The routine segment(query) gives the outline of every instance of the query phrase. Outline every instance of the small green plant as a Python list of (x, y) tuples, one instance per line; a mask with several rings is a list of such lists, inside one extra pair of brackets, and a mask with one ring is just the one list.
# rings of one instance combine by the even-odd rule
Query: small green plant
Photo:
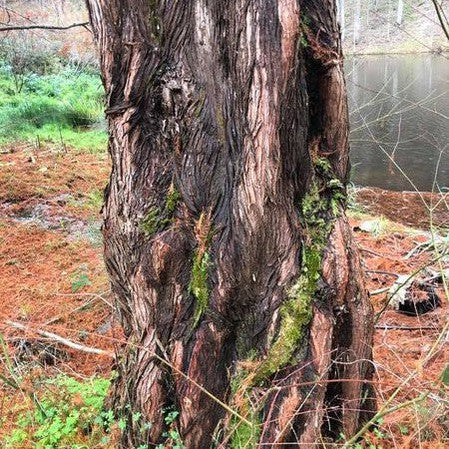
[(76, 293), (83, 289), (84, 288), (89, 286), (92, 285), (87, 273), (87, 266), (83, 265), (73, 274), (72, 278), (71, 287), (72, 293)]
[(212, 236), (211, 227), (211, 223), (210, 213), (202, 212), (195, 225), (195, 235), (197, 242), (197, 247), (194, 254), (189, 286), (189, 290), (196, 300), (193, 328), (195, 328), (209, 304), (209, 286), (208, 282), (209, 270), (212, 264), (210, 256), (209, 247)]
[(103, 205), (104, 196), (102, 190), (97, 189), (92, 191), (87, 194), (86, 202), (85, 204), (86, 208), (91, 209), (97, 212), (100, 211), (100, 210)]
[(108, 442), (108, 432), (114, 420), (113, 412), (103, 410), (104, 400), (111, 380), (102, 378), (92, 378), (86, 381), (79, 381), (65, 375), (61, 375), (55, 378), (47, 380), (41, 386), (36, 403), (40, 405), (18, 414), (15, 429), (5, 438), (5, 449), (13, 449), (31, 441), (36, 449), (55, 449), (65, 447), (77, 449), (92, 447), (96, 444)]
[(209, 253), (205, 252), (201, 255), (198, 251), (195, 255), (192, 268), (192, 274), (189, 289), (196, 299), (196, 305), (194, 317), (194, 329), (207, 308), (209, 300), (208, 273), (211, 263)]
[[(168, 440), (165, 444), (159, 444), (155, 449), (164, 449), (167, 447), (174, 449), (184, 449), (184, 445), (182, 439), (176, 426), (176, 421), (180, 413), (172, 407), (168, 407), (163, 410), (165, 424), (167, 425), (168, 429), (162, 436)], [(147, 446), (143, 445), (142, 447), (146, 449)], [(170, 445), (166, 446), (168, 442)]]

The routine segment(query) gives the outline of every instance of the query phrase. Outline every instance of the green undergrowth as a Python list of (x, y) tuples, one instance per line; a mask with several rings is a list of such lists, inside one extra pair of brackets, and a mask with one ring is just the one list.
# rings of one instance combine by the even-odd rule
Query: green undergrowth
[(82, 71), (62, 66), (57, 71), (47, 74), (25, 73), (18, 77), (7, 64), (0, 67), (0, 146), (18, 141), (31, 142), (37, 145), (44, 142), (56, 143), (61, 145), (94, 152), (106, 151), (107, 136), (104, 117), (103, 90), (98, 74), (88, 71)]
[(16, 416), (15, 428), (6, 436), (3, 448), (10, 449), (24, 447), (33, 447), (37, 449), (55, 449), (59, 448), (84, 449), (95, 447), (105, 447), (109, 440), (109, 431), (114, 421), (114, 417), (111, 411), (104, 410), (104, 402), (110, 383), (109, 379), (96, 377), (81, 381), (62, 374), (54, 378), (45, 380), (35, 391), (32, 406), (23, 410), (19, 409)]
[[(233, 415), (231, 418), (230, 432), (232, 432), (230, 443), (230, 449), (256, 448), (261, 432), (261, 408), (253, 406), (251, 402), (251, 391), (246, 389), (242, 389), (242, 386), (248, 377), (249, 373), (247, 369), (240, 368), (231, 380), (231, 396), (234, 400), (234, 405), (238, 410), (240, 415), (245, 417), (248, 422), (243, 421), (240, 417)], [(255, 358), (255, 352), (248, 356), (248, 360), (251, 361)]]

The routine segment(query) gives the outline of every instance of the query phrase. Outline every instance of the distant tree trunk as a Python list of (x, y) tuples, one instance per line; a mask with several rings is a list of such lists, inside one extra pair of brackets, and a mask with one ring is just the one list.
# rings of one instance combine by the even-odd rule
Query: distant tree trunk
[(353, 47), (355, 50), (355, 46), (359, 43), (360, 38), (361, 26), (361, 0), (356, 0), (355, 3), (354, 9), (353, 24)]
[(344, 211), (348, 170), (348, 113), (334, 0), (87, 0), (99, 53), (103, 80), (106, 90), (110, 137), (109, 146), (113, 166), (104, 209), (105, 258), (127, 342), (119, 359), (113, 394), (115, 411), (127, 421), (120, 445), (126, 449), (141, 445), (172, 444), (181, 437), (187, 449), (218, 447), (291, 447), (293, 441), (310, 448), (320, 441), (333, 441), (342, 432), (349, 437), (375, 409), (372, 388), (372, 309), (366, 292), (359, 258)]
[(392, 2), (389, 1), (388, 3), (387, 14), (387, 40), (390, 41), (391, 37), (391, 24), (393, 23), (393, 19), (392, 17), (393, 13), (393, 9)]
[(344, 41), (346, 33), (345, 30), (345, 0), (337, 0), (337, 9), (338, 21), (340, 25), (341, 35), (341, 40)]
[(396, 23), (399, 25), (401, 25), (403, 20), (403, 9), (404, 5), (403, 0), (398, 0), (397, 12)]

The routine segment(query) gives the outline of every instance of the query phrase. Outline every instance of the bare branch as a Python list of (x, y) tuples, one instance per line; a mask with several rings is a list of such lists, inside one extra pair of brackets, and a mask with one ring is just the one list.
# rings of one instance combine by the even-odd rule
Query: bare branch
[(432, 2), (434, 6), (442, 29), (448, 40), (449, 40), (449, 23), (445, 19), (444, 12), (443, 12), (441, 7), (438, 3), (437, 0), (432, 0)]
[(83, 27), (87, 29), (89, 22), (84, 22), (80, 23), (75, 23), (70, 25), (64, 26), (41, 25), (26, 25), (8, 26), (0, 27), (0, 32), (10, 31), (23, 30), (32, 30), (37, 29), (54, 31), (59, 30), (66, 30), (77, 27)]
[(85, 352), (93, 354), (104, 355), (112, 357), (114, 356), (111, 352), (96, 348), (90, 347), (77, 343), (53, 333), (41, 330), (35, 329), (31, 329), (24, 325), (20, 323), (8, 320), (4, 322), (9, 326), (25, 331), (31, 331), (37, 334), (64, 345), (76, 350)]

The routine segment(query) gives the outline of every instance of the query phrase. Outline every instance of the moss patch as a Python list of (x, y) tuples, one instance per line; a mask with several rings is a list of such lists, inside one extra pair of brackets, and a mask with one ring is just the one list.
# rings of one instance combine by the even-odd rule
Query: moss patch
[(318, 287), (318, 282), (321, 276), (322, 256), (332, 229), (334, 220), (338, 215), (341, 202), (344, 197), (342, 192), (343, 186), (340, 180), (333, 177), (329, 160), (320, 158), (315, 161), (315, 173), (309, 191), (304, 197), (302, 203), (302, 218), (306, 236), (302, 253), (302, 264), (301, 271), (296, 281), (287, 293), (287, 299), (280, 309), (280, 327), (278, 335), (270, 349), (266, 358), (260, 365), (256, 371), (253, 382), (255, 384), (262, 382), (290, 362), (300, 343), (311, 320), (313, 299)]
[[(312, 317), (312, 308), (321, 275), (323, 253), (345, 197), (343, 183), (334, 177), (330, 163), (327, 159), (318, 158), (314, 163), (314, 173), (308, 193), (304, 196), (301, 205), (301, 216), (305, 238), (303, 244), (301, 270), (296, 280), (287, 292), (287, 299), (280, 308), (280, 327), (276, 338), (269, 350), (266, 358), (251, 370), (244, 379), (239, 381), (239, 386), (233, 396), (233, 402), (238, 405), (240, 412), (246, 415), (253, 413), (248, 407), (249, 403), (242, 398), (249, 397), (251, 389), (256, 385), (260, 385), (286, 365), (294, 362), (293, 357), (300, 346)], [(253, 429), (242, 427), (242, 434), (252, 435)], [(248, 447), (255, 447), (248, 443)]]
[(210, 256), (207, 251), (203, 253), (197, 250), (194, 258), (189, 289), (196, 299), (196, 303), (194, 317), (194, 328), (196, 327), (201, 317), (207, 308), (209, 299), (208, 272), (210, 265)]
[(175, 189), (173, 185), (172, 185), (168, 193), (165, 204), (165, 210), (164, 208), (165, 213), (171, 215), (174, 213), (177, 206), (181, 198), (181, 194)]
[(170, 225), (173, 221), (173, 215), (181, 198), (180, 193), (171, 185), (165, 201), (164, 209), (154, 206), (149, 209), (145, 217), (141, 221), (139, 225), (140, 230), (144, 233), (146, 237), (152, 237), (156, 232), (161, 231)]
[(197, 248), (194, 255), (189, 287), (189, 291), (195, 296), (196, 302), (194, 317), (194, 328), (196, 327), (201, 317), (207, 308), (209, 301), (209, 288), (208, 281), (209, 269), (211, 265), (210, 254), (208, 250), (211, 238), (211, 220), (210, 213), (202, 212), (195, 225), (195, 235), (197, 242)]

